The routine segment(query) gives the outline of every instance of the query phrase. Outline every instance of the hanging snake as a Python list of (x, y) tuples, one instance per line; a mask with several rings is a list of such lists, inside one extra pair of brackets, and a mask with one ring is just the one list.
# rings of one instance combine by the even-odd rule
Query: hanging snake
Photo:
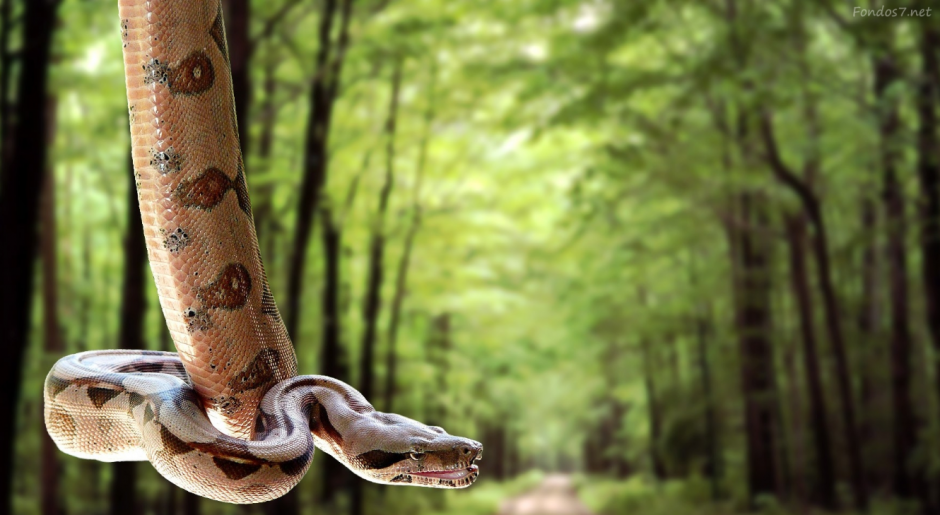
[(166, 322), (178, 352), (112, 350), (85, 352), (61, 358), (49, 373), (44, 388), (46, 430), (61, 450), (76, 457), (106, 461), (149, 460), (162, 476), (183, 489), (208, 498), (231, 503), (258, 503), (282, 496), (299, 482), (310, 466), (315, 446), (326, 452), (361, 477), (372, 482), (448, 488), (468, 487), (478, 478), (482, 444), (396, 414), (377, 412), (359, 392), (341, 381), (325, 376), (299, 376), (294, 350), (271, 294), (259, 252), (239, 145), (230, 69), (220, 0), (119, 0), (135, 179), (149, 259)]

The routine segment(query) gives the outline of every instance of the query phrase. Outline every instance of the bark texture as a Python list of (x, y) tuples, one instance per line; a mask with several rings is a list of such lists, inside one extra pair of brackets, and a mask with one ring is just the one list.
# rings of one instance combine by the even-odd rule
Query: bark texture
[(22, 15), (23, 32), (22, 65), (19, 70), (15, 119), (10, 121), (9, 134), (16, 134), (17, 143), (0, 175), (0, 219), (18, 221), (5, 226), (5, 235), (14, 245), (0, 256), (0, 301), (0, 335), (7, 353), (0, 368), (7, 386), (0, 400), (0, 492), (0, 515), (7, 515), (12, 509), (13, 454), (22, 372), (22, 361), (27, 341), (32, 308), (35, 253), (37, 246), (37, 229), (38, 209), (43, 173), (47, 166), (46, 138), (47, 134), (46, 99), (50, 51), (58, 4), (58, 0), (33, 0), (26, 2)]

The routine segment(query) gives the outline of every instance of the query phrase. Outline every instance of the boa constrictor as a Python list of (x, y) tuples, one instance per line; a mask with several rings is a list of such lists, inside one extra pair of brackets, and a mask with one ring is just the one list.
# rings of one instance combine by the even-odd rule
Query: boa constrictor
[(259, 253), (239, 147), (231, 78), (220, 0), (119, 0), (135, 174), (149, 259), (164, 314), (178, 353), (118, 350), (86, 352), (61, 358), (46, 378), (44, 392), (46, 429), (62, 451), (78, 457), (104, 461), (149, 460), (164, 477), (188, 491), (216, 500), (234, 503), (262, 502), (279, 497), (296, 485), (310, 466), (315, 445), (363, 478), (378, 483), (453, 488), (467, 487), (477, 479), (482, 445), (399, 415), (377, 412), (359, 392), (339, 380), (323, 376), (298, 376), (295, 354), (270, 292)]

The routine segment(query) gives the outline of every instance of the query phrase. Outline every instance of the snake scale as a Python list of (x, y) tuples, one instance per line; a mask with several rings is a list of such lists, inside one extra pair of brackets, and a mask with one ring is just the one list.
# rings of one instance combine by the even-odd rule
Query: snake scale
[(208, 498), (231, 503), (256, 503), (278, 498), (294, 487), (308, 470), (316, 446), (363, 478), (378, 483), (453, 488), (469, 487), (480, 474), (475, 463), (482, 456), (482, 444), (399, 415), (376, 411), (358, 391), (338, 380), (324, 376), (298, 376), (295, 353), (268, 286), (257, 243), (238, 138), (231, 77), (220, 0), (119, 0), (134, 168), (149, 260), (164, 315), (178, 353), (120, 350), (85, 352), (61, 358), (49, 373), (44, 388), (46, 430), (61, 450), (76, 457), (106, 461), (149, 460), (165, 478), (182, 488)]

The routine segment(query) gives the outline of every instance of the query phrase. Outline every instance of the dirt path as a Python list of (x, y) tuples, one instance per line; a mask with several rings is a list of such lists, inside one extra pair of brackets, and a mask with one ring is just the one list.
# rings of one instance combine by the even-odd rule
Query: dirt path
[(564, 475), (550, 475), (544, 479), (542, 483), (534, 489), (517, 497), (506, 500), (500, 507), (499, 515), (592, 515), (587, 507), (579, 500), (569, 477)]

